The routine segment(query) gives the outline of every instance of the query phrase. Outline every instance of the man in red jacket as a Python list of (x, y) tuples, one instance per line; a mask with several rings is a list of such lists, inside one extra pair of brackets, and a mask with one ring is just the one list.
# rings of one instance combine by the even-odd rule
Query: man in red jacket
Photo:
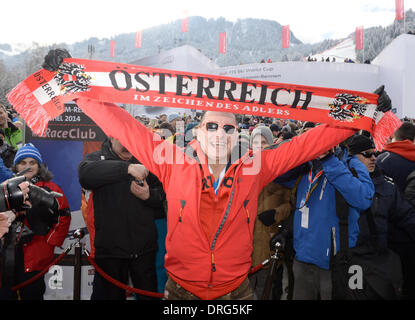
[[(151, 172), (156, 175), (163, 185), (168, 203), (165, 267), (169, 276), (165, 290), (166, 299), (253, 299), (252, 290), (247, 278), (251, 265), (253, 229), (257, 211), (258, 196), (263, 188), (278, 176), (301, 164), (318, 157), (353, 134), (355, 130), (344, 128), (332, 128), (326, 125), (319, 126), (276, 147), (253, 154), (248, 150), (240, 152), (237, 142), (237, 123), (234, 115), (228, 113), (209, 111), (204, 114), (197, 130), (197, 139), (191, 142), (184, 152), (175, 145), (165, 141), (134, 119), (129, 113), (114, 104), (79, 98), (76, 102), (82, 109), (107, 135), (116, 139)], [(58, 67), (63, 58), (56, 60), (52, 50), (46, 57), (44, 67), (52, 70)]]
[[(157, 138), (125, 111), (115, 105), (98, 102), (82, 98), (77, 101), (85, 113), (90, 117), (110, 136), (114, 136), (153, 173), (158, 177), (163, 184), (168, 202), (167, 227), (165, 266), (169, 276), (165, 293), (167, 299), (252, 299), (252, 292), (247, 276), (251, 266), (252, 240), (254, 223), (256, 216), (258, 195), (265, 186), (278, 176), (295, 167), (322, 154), (354, 133), (352, 129), (337, 129), (322, 125), (278, 147), (253, 154), (247, 151), (240, 157), (234, 157), (232, 152), (240, 149), (236, 146), (237, 138), (237, 123), (234, 114), (209, 111), (205, 113), (197, 130), (197, 140), (190, 144), (185, 154), (175, 146)], [(325, 137), (325, 141), (321, 141), (319, 137)]]

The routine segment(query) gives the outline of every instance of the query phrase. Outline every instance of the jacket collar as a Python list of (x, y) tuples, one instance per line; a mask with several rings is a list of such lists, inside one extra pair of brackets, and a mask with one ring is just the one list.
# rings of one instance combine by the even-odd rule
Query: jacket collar
[(388, 151), (397, 154), (410, 161), (415, 161), (415, 144), (409, 140), (404, 140), (402, 141), (391, 142), (385, 146), (384, 151)]

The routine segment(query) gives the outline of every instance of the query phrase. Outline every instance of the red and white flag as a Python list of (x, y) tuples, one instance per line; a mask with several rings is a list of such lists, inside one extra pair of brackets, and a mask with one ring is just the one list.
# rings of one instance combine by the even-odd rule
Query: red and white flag
[(112, 40), (110, 42), (110, 57), (115, 57), (115, 42), (116, 41)]
[(356, 50), (362, 50), (364, 46), (364, 31), (363, 26), (359, 26), (361, 27), (357, 27), (355, 31), (355, 32)]
[(181, 32), (188, 32), (188, 17), (186, 17), (182, 19), (181, 24)]
[(136, 35), (135, 46), (137, 48), (141, 48), (142, 44), (142, 30), (138, 30), (140, 31), (137, 31)]
[(285, 25), (287, 26), (282, 26), (282, 48), (289, 48), (290, 44), (290, 30), (289, 25)]
[[(47, 133), (48, 122), (65, 112), (64, 103), (82, 97), (103, 102), (133, 104), (194, 109), (196, 105), (199, 110), (231, 111), (235, 113), (332, 124), (333, 126), (348, 127), (374, 132), (375, 142), (379, 134), (384, 138), (378, 146), (382, 144), (397, 127), (400, 123), (393, 114), (383, 120), (385, 114), (376, 111), (378, 95), (358, 91), (278, 83), (256, 80), (170, 70), (110, 62), (79, 59), (65, 59), (57, 71), (53, 72), (42, 69), (28, 77), (7, 94), (7, 98), (35, 134), (43, 136)], [(378, 134), (373, 130), (379, 125)], [(356, 103), (359, 107), (353, 107)]]
[(225, 54), (227, 49), (226, 36), (226, 32), (221, 32), (219, 35), (219, 53), (224, 54)]
[(395, 9), (396, 15), (395, 20), (403, 20), (405, 16), (404, 7), (404, 0), (395, 0)]

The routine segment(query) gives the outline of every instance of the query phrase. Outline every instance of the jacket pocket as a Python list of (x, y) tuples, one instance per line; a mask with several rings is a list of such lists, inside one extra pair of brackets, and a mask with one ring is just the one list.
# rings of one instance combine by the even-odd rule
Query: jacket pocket
[(179, 214), (174, 226), (174, 227), (168, 239), (169, 239), (170, 242), (172, 238), (175, 233), (177, 228), (178, 228), (179, 224), (181, 224), (183, 221), (183, 213), (186, 203), (186, 201), (184, 200), (178, 200), (180, 201), (180, 205)]
[(249, 200), (245, 200), (244, 203), (244, 208), (246, 213), (247, 219), (247, 226), (248, 232), (250, 239), (251, 243), (253, 243), (253, 235), (250, 228), (250, 223), (254, 223), (253, 222), (251, 218), (250, 213), (247, 207)]

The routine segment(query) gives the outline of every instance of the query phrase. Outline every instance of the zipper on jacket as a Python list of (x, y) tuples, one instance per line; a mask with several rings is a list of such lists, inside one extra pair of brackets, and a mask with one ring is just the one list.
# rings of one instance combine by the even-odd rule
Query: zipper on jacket
[(335, 251), (337, 251), (336, 244), (336, 237), (335, 228), (333, 225), (332, 230), (332, 235), (333, 251), (333, 256), (335, 256), (337, 252)]
[(214, 237), (212, 241), (211, 247), (211, 251), (213, 252), (216, 242), (217, 239), (223, 228), (224, 224), (228, 217), (230, 209), (233, 199), (234, 194), (235, 186), (233, 186), (231, 194), (228, 205), (225, 211), (225, 214)]
[(182, 222), (182, 212), (183, 208), (181, 208), (179, 212), (179, 217), (178, 222)]
[(214, 255), (212, 251), (211, 256), (211, 258), (212, 272), (216, 272), (216, 268), (214, 259)]

